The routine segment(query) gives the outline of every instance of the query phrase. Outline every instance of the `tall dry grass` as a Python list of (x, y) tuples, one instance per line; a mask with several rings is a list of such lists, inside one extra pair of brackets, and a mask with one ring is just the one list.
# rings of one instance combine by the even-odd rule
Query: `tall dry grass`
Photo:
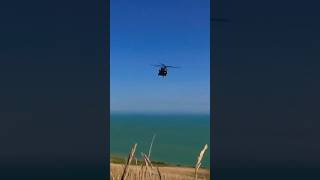
[(134, 144), (133, 147), (132, 147), (130, 152), (128, 158), (127, 162), (124, 168), (124, 170), (121, 177), (121, 180), (125, 180), (128, 174), (128, 169), (134, 156), (136, 150), (137, 144)]
[(200, 152), (199, 156), (198, 156), (196, 165), (195, 166), (195, 180), (199, 179), (198, 178), (198, 173), (199, 169), (201, 166), (201, 162), (203, 158), (204, 154), (208, 147), (207, 143)]
[[(151, 176), (147, 173), (142, 176), (141, 175), (141, 166), (131, 165), (129, 171), (128, 175), (125, 180), (160, 180), (159, 173), (158, 175), (157, 168), (159, 168), (161, 175), (161, 180), (194, 180), (194, 169), (192, 168), (178, 167), (160, 167), (154, 168), (151, 172)], [(110, 179), (113, 180), (120, 180), (123, 172), (123, 167), (119, 164), (111, 164), (111, 166), (110, 173), (111, 171)], [(203, 169), (199, 169), (198, 174), (198, 180), (208, 180), (210, 179), (210, 175), (209, 170)]]
[[(201, 162), (206, 151), (208, 147), (207, 143), (200, 152), (195, 165), (195, 168), (181, 167), (160, 167), (153, 165), (150, 159), (151, 151), (153, 142), (155, 136), (153, 136), (150, 146), (149, 150), (148, 155), (141, 153), (141, 159), (143, 163), (139, 166), (137, 162), (136, 151), (137, 144), (133, 145), (130, 151), (127, 159), (125, 165), (119, 164), (111, 164), (110, 169), (110, 179), (113, 180), (206, 180), (210, 179), (210, 174), (209, 170), (205, 169), (201, 169)], [(135, 159), (135, 164), (131, 164), (133, 159)]]

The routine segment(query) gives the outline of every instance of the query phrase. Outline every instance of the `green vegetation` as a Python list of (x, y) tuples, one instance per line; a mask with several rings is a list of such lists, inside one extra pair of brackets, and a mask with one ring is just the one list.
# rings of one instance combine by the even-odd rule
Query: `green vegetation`
[[(110, 163), (121, 164), (125, 164), (126, 160), (126, 158), (125, 157), (121, 157), (112, 155), (110, 157)], [(181, 165), (177, 165), (169, 164), (164, 162), (156, 161), (151, 161), (153, 165), (160, 166), (160, 167), (163, 166), (179, 166)], [(142, 165), (140, 164), (144, 163), (144, 161), (138, 160), (137, 161), (137, 165)], [(135, 160), (134, 159), (132, 164), (135, 164)]]

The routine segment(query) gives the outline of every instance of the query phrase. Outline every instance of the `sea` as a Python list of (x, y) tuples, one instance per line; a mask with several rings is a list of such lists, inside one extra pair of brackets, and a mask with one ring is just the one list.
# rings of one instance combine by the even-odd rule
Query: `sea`
[(205, 153), (202, 162), (202, 167), (206, 168), (210, 168), (210, 116), (207, 114), (135, 114), (113, 113), (112, 112), (110, 120), (110, 153), (112, 156), (127, 157), (131, 147), (134, 143), (138, 143), (136, 152), (137, 158), (141, 157), (141, 153), (148, 154), (149, 148), (154, 135), (154, 140), (150, 157), (151, 161), (158, 161), (174, 165), (189, 166), (195, 166), (198, 155), (206, 143), (209, 147)]

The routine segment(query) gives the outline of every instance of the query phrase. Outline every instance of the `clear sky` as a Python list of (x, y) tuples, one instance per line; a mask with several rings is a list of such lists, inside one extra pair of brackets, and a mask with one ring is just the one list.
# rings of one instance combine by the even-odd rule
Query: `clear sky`
[[(111, 99), (111, 111), (132, 112), (178, 112), (209, 113), (210, 103), (210, 38), (210, 13), (209, 0), (138, 0), (134, 1), (130, 0), (111, 0), (110, 29), (110, 61), (111, 65), (110, 69)], [(182, 67), (178, 69), (169, 69), (167, 78), (157, 77), (158, 69), (150, 65), (160, 63)]]

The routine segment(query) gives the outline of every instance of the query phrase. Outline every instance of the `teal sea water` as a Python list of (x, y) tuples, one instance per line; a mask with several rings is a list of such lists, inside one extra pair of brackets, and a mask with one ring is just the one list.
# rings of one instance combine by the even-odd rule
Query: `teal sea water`
[(133, 143), (138, 143), (137, 150), (137, 157), (140, 157), (141, 152), (148, 154), (149, 147), (154, 133), (156, 136), (153, 145), (151, 156), (151, 160), (165, 162), (173, 164), (177, 164), (190, 166), (194, 166), (198, 155), (205, 144), (209, 144), (209, 148), (206, 152), (202, 164), (203, 167), (210, 167), (210, 115), (187, 115), (183, 114), (179, 115), (130, 114), (111, 113), (110, 130), (110, 149), (111, 155), (123, 156), (126, 157)]

